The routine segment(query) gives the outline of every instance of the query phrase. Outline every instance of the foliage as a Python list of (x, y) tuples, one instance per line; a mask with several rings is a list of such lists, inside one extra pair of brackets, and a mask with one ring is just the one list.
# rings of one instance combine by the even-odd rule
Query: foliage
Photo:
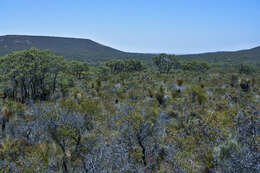
[(251, 65), (247, 64), (241, 64), (239, 67), (239, 73), (242, 74), (251, 74), (256, 71), (254, 69)]
[(144, 65), (141, 61), (132, 59), (128, 59), (130, 60), (113, 60), (106, 62), (106, 66), (110, 68), (111, 72), (115, 73), (128, 72), (136, 72), (144, 70)]
[(17, 52), (7, 55), (1, 59), (0, 63), (1, 71), (0, 70), (1, 77), (1, 81), (6, 81), (7, 83), (4, 89), (11, 98), (23, 101), (28, 98), (45, 100), (49, 97), (51, 93), (55, 92), (57, 85), (58, 77), (59, 73), (62, 73), (66, 67), (65, 60), (61, 57), (53, 55), (50, 51), (40, 50), (33, 48), (27, 51)]
[(89, 69), (87, 64), (83, 62), (77, 61), (72, 61), (69, 66), (71, 73), (74, 75), (79, 79), (85, 78), (83, 77), (87, 74), (86, 73)]
[(168, 73), (174, 68), (178, 68), (179, 64), (179, 62), (175, 55), (160, 54), (159, 56), (155, 56), (153, 59), (154, 64), (156, 65), (160, 73)]
[[(2, 127), (0, 133), (0, 172), (87, 172), (91, 173), (102, 172), (116, 173), (123, 172), (167, 172), (190, 173), (246, 172), (251, 173), (259, 172), (259, 144), (260, 98), (259, 94), (260, 80), (258, 71), (252, 74), (245, 73), (241, 74), (235, 69), (231, 70), (210, 64), (210, 70), (202, 61), (184, 61), (180, 60), (168, 71), (156, 72), (154, 67), (147, 66), (144, 62), (132, 60), (111, 61), (97, 66), (74, 61), (69, 62), (46, 51), (32, 49), (27, 51), (13, 53), (1, 59), (1, 66), (0, 97), (0, 123)], [(38, 99), (32, 98), (32, 86), (37, 88), (36, 93), (40, 93), (44, 90), (50, 91), (47, 99)], [(23, 101), (18, 99), (22, 92), (25, 83), (27, 94)], [(56, 79), (55, 90), (53, 90), (53, 80), (56, 73)], [(15, 97), (11, 94), (17, 90)], [(43, 81), (38, 78), (44, 77)]]
[(191, 71), (204, 73), (208, 70), (209, 70), (210, 67), (208, 63), (206, 62), (202, 62), (193, 60), (191, 61), (184, 61), (181, 66), (182, 69), (186, 71)]

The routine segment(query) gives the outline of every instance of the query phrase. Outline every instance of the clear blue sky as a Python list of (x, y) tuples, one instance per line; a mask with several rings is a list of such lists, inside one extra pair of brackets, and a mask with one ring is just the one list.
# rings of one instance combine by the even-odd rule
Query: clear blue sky
[(235, 50), (260, 46), (260, 0), (0, 0), (0, 35), (15, 34), (40, 35), (73, 37), (88, 38), (98, 42), (124, 51), (141, 52), (161, 52), (181, 54), (223, 50)]

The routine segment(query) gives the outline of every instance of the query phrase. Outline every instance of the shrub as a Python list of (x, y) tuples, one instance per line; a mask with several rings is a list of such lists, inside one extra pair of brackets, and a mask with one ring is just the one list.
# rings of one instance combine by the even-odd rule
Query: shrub
[(241, 74), (251, 74), (255, 72), (254, 68), (250, 65), (248, 64), (241, 64), (239, 67), (238, 73), (239, 72)]
[(197, 61), (193, 60), (191, 61), (186, 61), (182, 62), (181, 67), (184, 71), (192, 71), (197, 72), (204, 73), (210, 69), (210, 65), (206, 62), (202, 61)]
[(160, 73), (168, 73), (174, 68), (178, 68), (180, 63), (179, 64), (179, 60), (178, 60), (175, 55), (160, 54), (159, 56), (155, 56), (153, 59), (153, 62), (157, 67)]

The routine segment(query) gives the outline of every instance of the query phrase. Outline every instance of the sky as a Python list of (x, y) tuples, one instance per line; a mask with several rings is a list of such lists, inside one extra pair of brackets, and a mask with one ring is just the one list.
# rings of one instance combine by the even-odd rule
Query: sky
[(252, 48), (260, 45), (260, 0), (0, 0), (0, 35), (36, 35), (87, 38), (108, 46), (125, 51), (149, 53), (165, 53), (184, 54), (217, 51), (227, 51)]

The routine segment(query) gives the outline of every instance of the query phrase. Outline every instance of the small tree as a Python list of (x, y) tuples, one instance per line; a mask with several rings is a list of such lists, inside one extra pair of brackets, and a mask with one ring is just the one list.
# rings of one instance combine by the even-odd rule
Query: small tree
[(8, 94), (11, 98), (19, 100), (23, 102), (24, 100), (29, 98), (34, 99), (39, 99), (44, 100), (48, 99), (51, 93), (55, 91), (56, 87), (56, 83), (59, 74), (66, 70), (66, 62), (61, 56), (56, 56), (49, 51), (45, 50), (41, 50), (34, 48), (24, 51), (17, 52), (7, 55), (1, 59), (0, 64), (0, 69), (1, 81), (6, 83), (7, 88), (3, 88), (3, 90), (8, 90)]
[(128, 59), (130, 60), (112, 60), (105, 63), (106, 66), (109, 67), (112, 73), (131, 72), (140, 71), (144, 70), (145, 67), (144, 66), (143, 62), (138, 60), (132, 59)]
[(203, 73), (210, 69), (210, 65), (206, 62), (202, 61), (197, 61), (193, 60), (191, 61), (183, 62), (181, 66), (182, 69), (186, 71), (190, 71), (199, 72)]
[(255, 71), (253, 67), (248, 64), (240, 64), (239, 69), (239, 73), (242, 74), (251, 74)]
[(179, 64), (179, 62), (175, 55), (160, 54), (159, 56), (155, 56), (153, 59), (154, 64), (156, 65), (160, 73), (169, 73), (173, 68), (177, 68)]
[(89, 69), (88, 65), (86, 65), (88, 64), (83, 62), (77, 61), (72, 61), (70, 65), (70, 69), (71, 73), (77, 77), (78, 79), (82, 79), (84, 77), (84, 73), (86, 73)]

